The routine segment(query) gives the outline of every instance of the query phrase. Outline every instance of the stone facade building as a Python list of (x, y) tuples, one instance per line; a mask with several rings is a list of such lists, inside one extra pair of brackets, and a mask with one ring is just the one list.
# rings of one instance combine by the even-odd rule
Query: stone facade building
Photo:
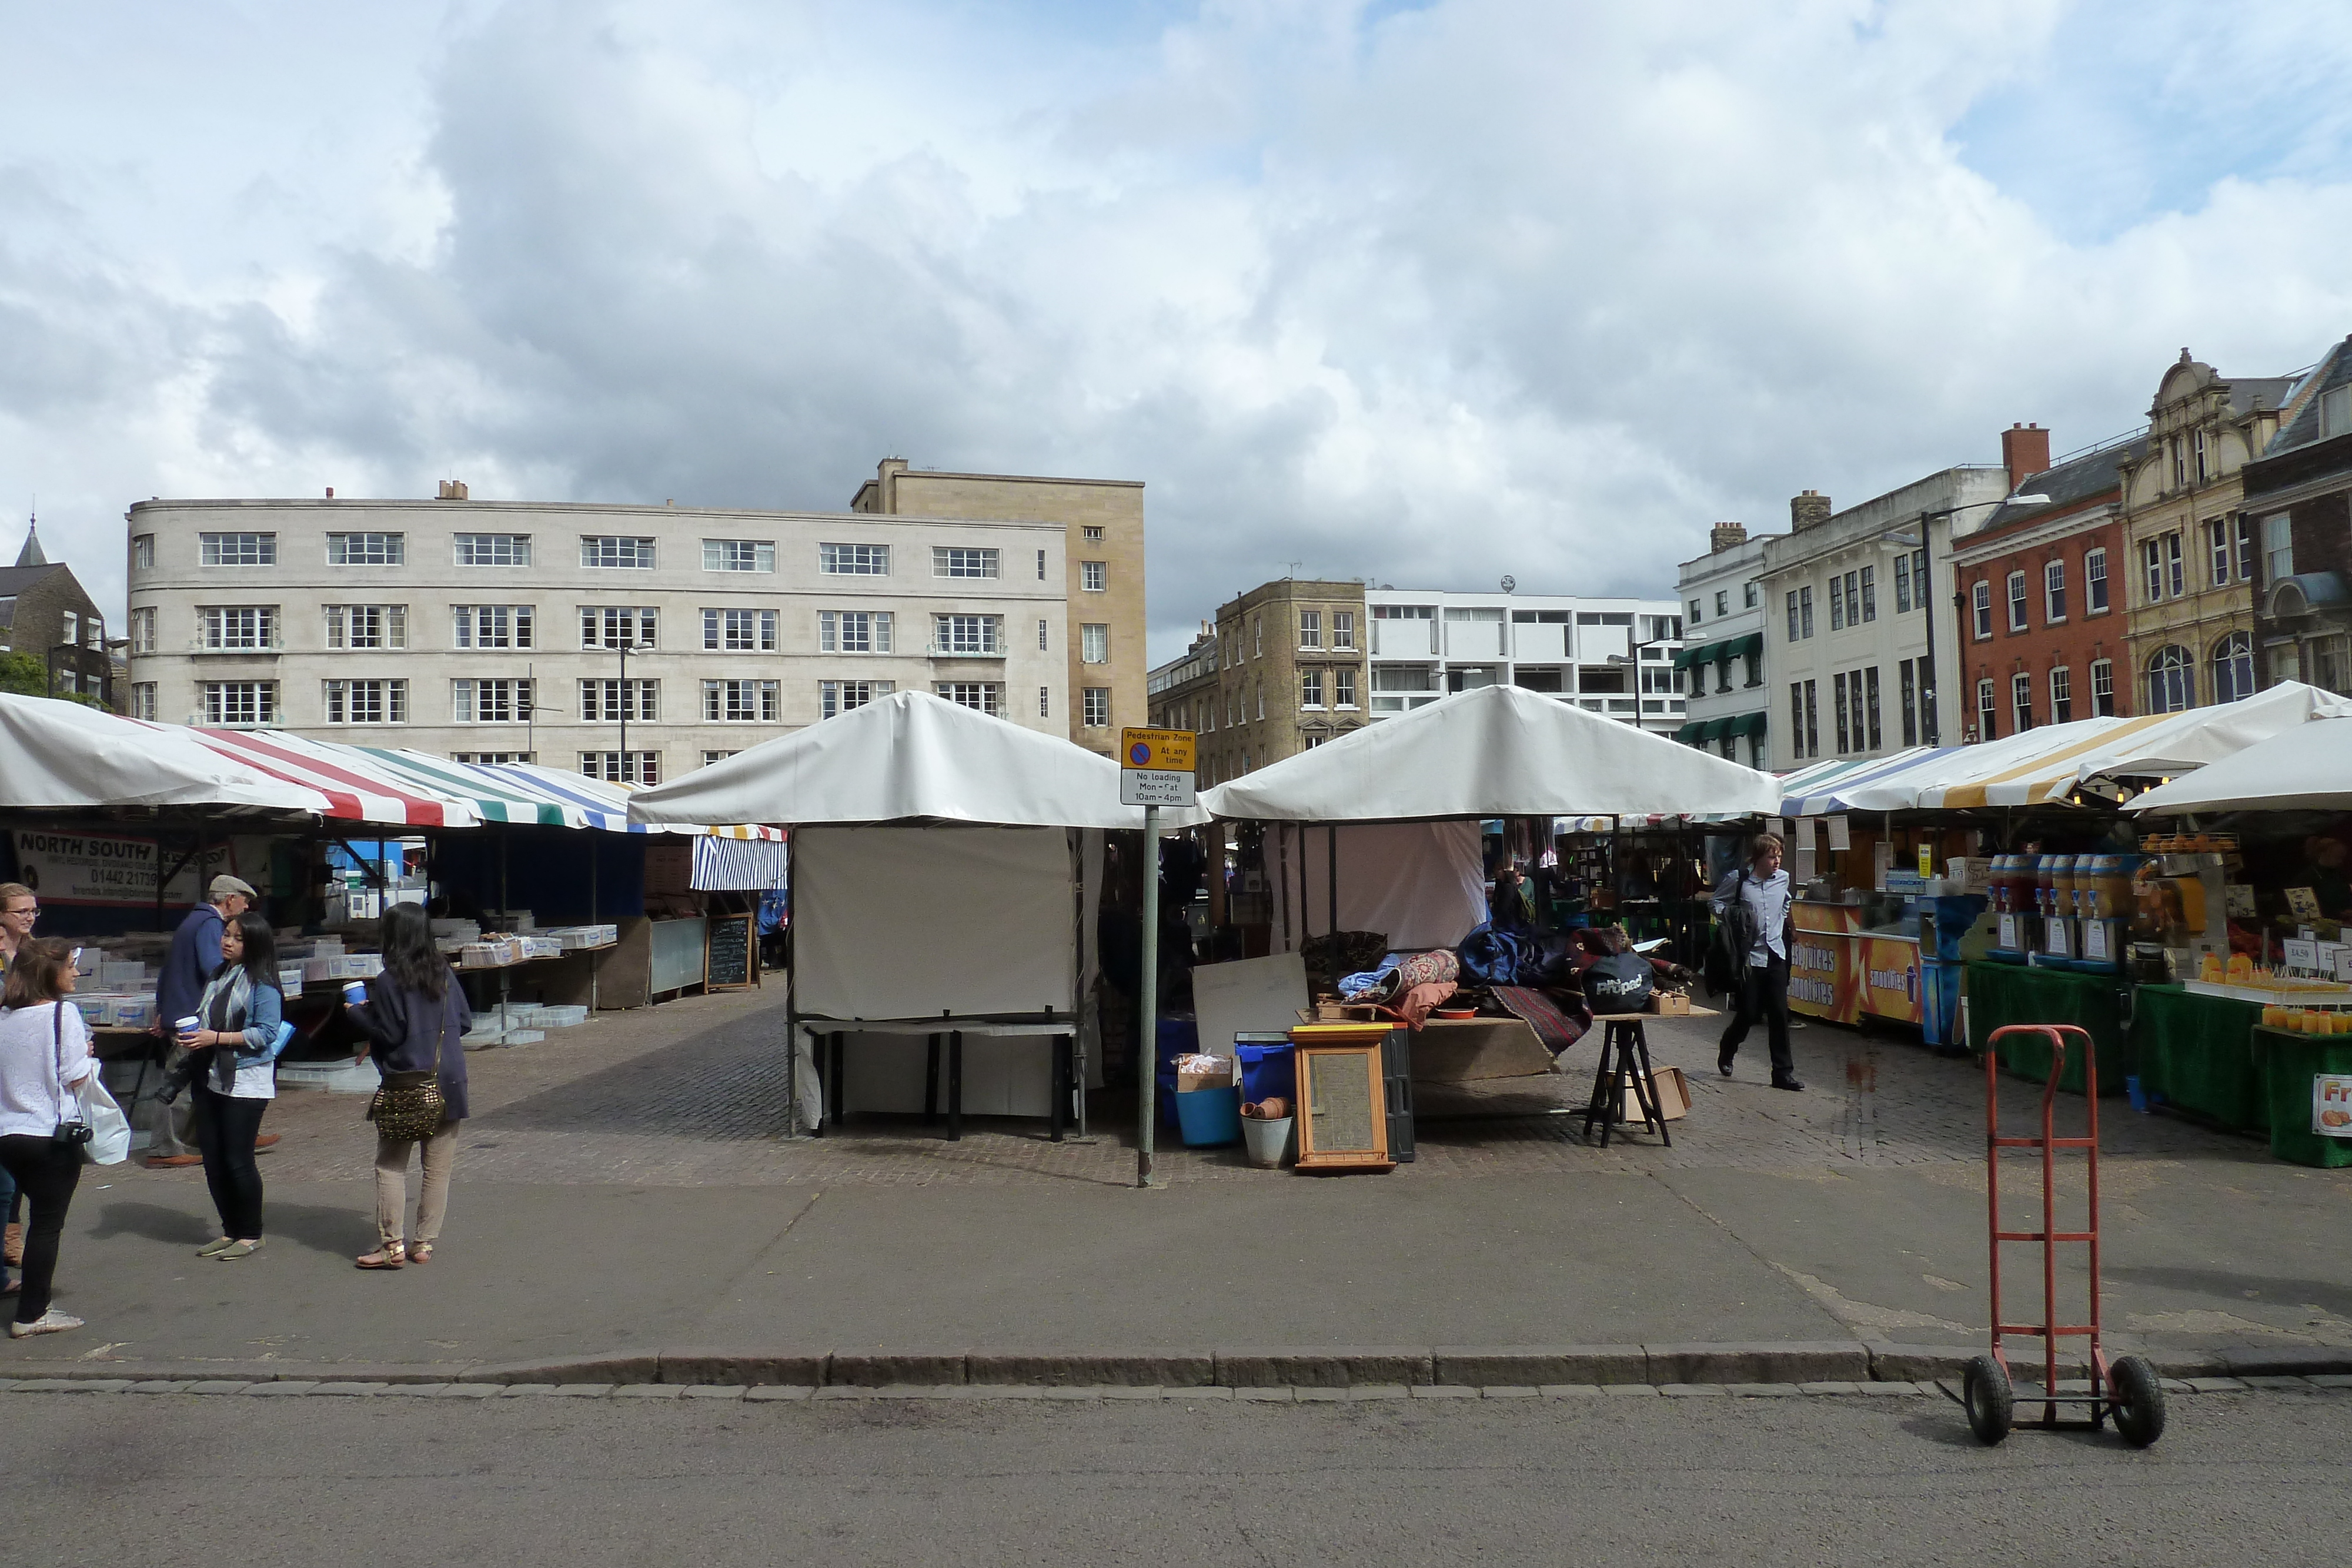
[[(1249, 590), (1219, 609), (1208, 659), (1214, 663), (1184, 681), (1196, 723), (1170, 725), (1199, 731), (1200, 786), (1223, 783), (1359, 727), (1366, 721), (1364, 663), (1365, 590), (1361, 582), (1279, 579)], [(1178, 698), (1172, 689), (1160, 707), (1173, 715)], [(1213, 693), (1205, 688), (1204, 677), (1213, 674)]]
[(2257, 549), (2257, 643), (2266, 685), (2291, 678), (2352, 695), (2352, 337), (2337, 343), (2297, 389), (2271, 444), (2242, 471), (2243, 513), (2252, 519)]
[(117, 698), (105, 617), (66, 564), (51, 561), (40, 543), (37, 523), (31, 524), (13, 566), (0, 570), (0, 651), (26, 653), (42, 662), (48, 693), (61, 696), (82, 695), (112, 709)]
[(1683, 722), (1675, 734), (1677, 741), (1762, 768), (1769, 757), (1770, 688), (1766, 673), (1765, 603), (1762, 580), (1766, 538), (1749, 537), (1744, 525), (1726, 521), (1711, 528), (1708, 554), (1681, 564), (1678, 581), (1684, 606), (1684, 643), (1675, 661), (1687, 684)]
[(1065, 731), (1073, 741), (1108, 757), (1116, 751), (1118, 727), (1142, 725), (1146, 715), (1146, 604), (1143, 482), (985, 475), (913, 469), (899, 458), (882, 460), (876, 477), (863, 484), (850, 504), (853, 512), (914, 517), (1049, 523), (1064, 528), (1055, 588), (1066, 599), (1067, 613), (1056, 651), (1065, 652), (1066, 681), (1070, 695)]
[(2161, 379), (2151, 409), (2146, 452), (2121, 466), (2122, 526), (2127, 569), (2128, 653), (2141, 713), (2172, 712), (2242, 697), (2256, 689), (2254, 603), (2257, 561), (2254, 519), (2242, 508), (2242, 470), (2268, 446), (2278, 428), (2281, 405), (2294, 383), (2288, 378), (2228, 382), (2184, 350)]

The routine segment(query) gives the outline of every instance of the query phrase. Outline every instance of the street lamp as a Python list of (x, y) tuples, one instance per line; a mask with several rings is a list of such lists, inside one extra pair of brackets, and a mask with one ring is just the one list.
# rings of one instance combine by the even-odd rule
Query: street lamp
[[(1950, 517), (1967, 510), (2013, 505), (2049, 505), (2052, 497), (2042, 494), (2013, 494), (1994, 501), (1971, 503), (1951, 507), (1924, 510), (1917, 516), (1918, 536), (1885, 535), (1879, 540), (1884, 549), (1921, 551), (1922, 581), (1914, 584), (1922, 609), (1927, 652), (1919, 695), (1924, 719), (1922, 740), (1928, 745), (1940, 744), (1941, 728), (1937, 663), (1932, 618), (1932, 592), (1933, 552), (1927, 542), (1928, 524), (1935, 519)], [(1958, 617), (1960, 601), (1956, 583), (1954, 612)]]
[(619, 737), (620, 741), (619, 766), (620, 781), (628, 782), (631, 770), (626, 738), (627, 715), (631, 705), (626, 673), (626, 662), (628, 653), (634, 646), (634, 634), (625, 632), (617, 644), (619, 656), (620, 685), (618, 694)]

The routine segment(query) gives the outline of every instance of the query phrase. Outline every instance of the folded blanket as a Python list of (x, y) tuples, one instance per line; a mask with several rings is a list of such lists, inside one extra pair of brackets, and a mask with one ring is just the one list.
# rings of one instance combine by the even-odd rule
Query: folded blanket
[(1530, 988), (1496, 986), (1490, 988), (1499, 1005), (1531, 1026), (1545, 1047), (1556, 1055), (1574, 1044), (1590, 1027), (1592, 1015), (1580, 1004), (1573, 1011), (1566, 1009), (1548, 992)]

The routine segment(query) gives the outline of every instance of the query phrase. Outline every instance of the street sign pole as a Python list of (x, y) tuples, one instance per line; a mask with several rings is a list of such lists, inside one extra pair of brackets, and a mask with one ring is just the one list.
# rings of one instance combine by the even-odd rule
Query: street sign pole
[(1154, 1148), (1157, 1061), (1157, 975), (1159, 937), (1158, 807), (1144, 807), (1144, 833), (1140, 989), (1141, 1040), (1135, 1058), (1139, 1064), (1138, 1186), (1145, 1189), (1154, 1186)]

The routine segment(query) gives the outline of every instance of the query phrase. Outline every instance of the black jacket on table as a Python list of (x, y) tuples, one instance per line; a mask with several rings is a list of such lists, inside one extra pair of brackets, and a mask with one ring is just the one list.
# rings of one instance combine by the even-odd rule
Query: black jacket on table
[(347, 1014), (370, 1040), (381, 1072), (432, 1071), (436, 1073), (450, 1121), (467, 1118), (467, 1068), (461, 1037), (473, 1019), (470, 1008), (453, 970), (443, 997), (437, 1000), (397, 983), (387, 972), (367, 980), (368, 1001)]

